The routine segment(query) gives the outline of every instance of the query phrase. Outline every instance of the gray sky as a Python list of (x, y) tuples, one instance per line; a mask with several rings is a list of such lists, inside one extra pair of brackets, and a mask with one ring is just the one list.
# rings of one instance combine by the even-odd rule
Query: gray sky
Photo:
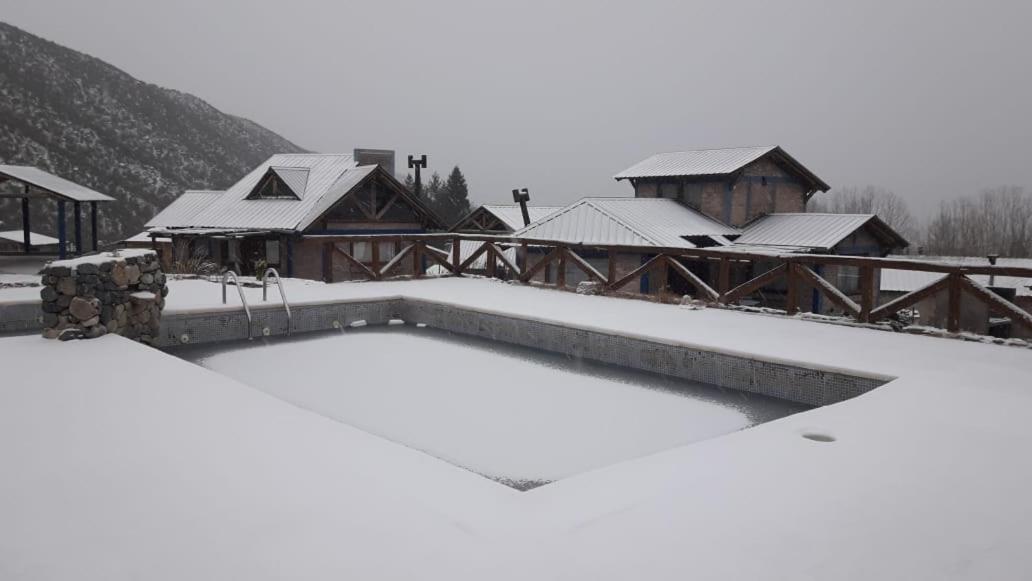
[(103, 0), (0, 0), (0, 19), (109, 62), (146, 81), (193, 93), (223, 110), (253, 119), (308, 149), (349, 152), (354, 146), (394, 148), (400, 155), (428, 152), (432, 168), (444, 174), (458, 163), (468, 177), (474, 202), (506, 202), (513, 187), (529, 187), (535, 204), (565, 203), (585, 195), (630, 195), (630, 185), (613, 182), (611, 175), (656, 151), (778, 143), (833, 186), (877, 184), (900, 193), (922, 217), (939, 201), (1003, 183), (1032, 187), (1032, 2), (1007, 2), (776, 2), (741, 0), (734, 2), (491, 2), (199, 1)]

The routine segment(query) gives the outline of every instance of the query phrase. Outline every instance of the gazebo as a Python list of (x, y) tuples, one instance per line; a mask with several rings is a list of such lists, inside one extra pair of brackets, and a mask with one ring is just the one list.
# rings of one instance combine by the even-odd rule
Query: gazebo
[(0, 198), (22, 198), (22, 224), (24, 253), (29, 254), (32, 250), (31, 216), (29, 210), (29, 199), (34, 198), (53, 198), (57, 203), (58, 252), (59, 258), (65, 258), (67, 253), (66, 203), (70, 201), (73, 205), (75, 253), (83, 254), (82, 204), (88, 203), (90, 207), (92, 250), (96, 251), (98, 247), (97, 226), (97, 203), (116, 201), (111, 197), (31, 166), (0, 165), (0, 183), (12, 181), (22, 184), (22, 191), (0, 192)]

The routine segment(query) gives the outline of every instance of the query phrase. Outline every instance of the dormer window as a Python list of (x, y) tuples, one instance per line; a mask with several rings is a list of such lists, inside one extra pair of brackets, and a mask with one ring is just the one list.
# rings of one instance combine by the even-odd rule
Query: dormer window
[(309, 170), (305, 168), (285, 168), (271, 167), (247, 197), (247, 199), (287, 199), (300, 200), (303, 196), (307, 183)]

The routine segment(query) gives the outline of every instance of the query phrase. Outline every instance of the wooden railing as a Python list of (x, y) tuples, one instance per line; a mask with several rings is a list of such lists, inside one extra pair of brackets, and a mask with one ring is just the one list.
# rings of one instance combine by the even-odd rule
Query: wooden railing
[[(870, 323), (889, 318), (944, 290), (948, 297), (947, 331), (956, 332), (960, 329), (962, 292), (987, 305), (989, 311), (1009, 318), (1013, 324), (1032, 332), (1032, 315), (1021, 308), (971, 279), (970, 274), (1032, 278), (1032, 268), (1002, 266), (949, 264), (905, 259), (830, 255), (739, 252), (732, 247), (695, 249), (594, 244), (573, 244), (560, 241), (449, 233), (445, 234), (317, 236), (305, 236), (305, 240), (322, 242), (324, 280), (334, 282), (332, 256), (340, 256), (364, 279), (379, 280), (401, 276), (426, 277), (426, 267), (436, 264), (444, 275), (461, 276), (469, 273), (480, 257), (486, 258), (482, 275), (530, 282), (552, 263), (557, 266), (555, 281), (540, 283), (566, 290), (568, 264), (579, 270), (605, 294), (620, 294), (625, 287), (647, 275), (655, 275), (657, 292), (653, 297), (663, 301), (669, 272), (675, 274), (696, 290), (695, 297), (710, 304), (733, 305), (771, 284), (782, 283), (785, 290), (785, 310), (790, 316), (799, 312), (800, 289), (811, 288), (857, 322)], [(876, 304), (878, 274), (883, 268), (944, 274), (941, 279), (880, 305)], [(820, 275), (818, 269), (829, 266), (855, 267), (859, 274), (859, 302)], [(730, 282), (734, 264), (770, 264), (772, 268), (732, 288)], [(711, 284), (682, 264), (681, 259), (718, 263), (716, 281)], [(649, 256), (648, 260), (625, 274), (617, 276), (617, 257), (621, 254)], [(362, 262), (340, 246), (369, 242), (371, 261)], [(587, 253), (607, 255), (608, 270), (603, 274), (581, 255)], [(380, 261), (379, 252), (381, 243), (393, 243), (398, 250), (390, 260)], [(463, 260), (460, 244), (475, 245), (475, 249)], [(406, 260), (412, 260), (409, 273), (395, 273)], [(506, 249), (516, 249), (516, 261), (506, 256)]]

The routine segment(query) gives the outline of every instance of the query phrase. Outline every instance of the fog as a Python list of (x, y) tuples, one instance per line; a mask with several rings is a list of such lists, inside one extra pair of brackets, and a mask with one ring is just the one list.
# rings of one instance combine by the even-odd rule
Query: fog
[(1007, 184), (1032, 186), (1032, 83), (1031, 4), (1023, 2), (665, 2), (261, 2), (0, 0), (0, 19), (109, 62), (146, 81), (192, 93), (223, 110), (255, 120), (307, 149), (328, 152), (375, 146), (429, 155), (431, 168), (444, 174), (458, 163), (469, 180), (473, 202), (505, 202), (512, 187), (528, 187), (536, 204), (566, 203), (584, 195), (630, 195), (630, 185), (613, 181), (612, 175), (656, 151), (778, 143), (832, 186), (878, 185), (897, 192), (923, 219), (939, 200), (975, 193), (982, 187)]

